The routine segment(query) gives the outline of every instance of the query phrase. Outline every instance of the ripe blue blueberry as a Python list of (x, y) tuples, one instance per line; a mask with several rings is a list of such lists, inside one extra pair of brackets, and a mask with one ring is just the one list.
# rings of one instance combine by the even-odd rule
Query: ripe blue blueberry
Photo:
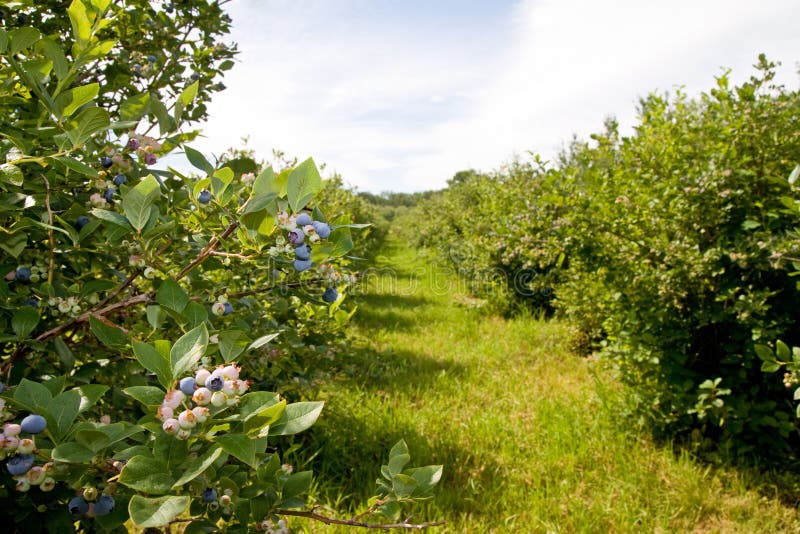
[(120, 173), (120, 174), (115, 175), (113, 179), (113, 183), (117, 186), (119, 186), (125, 183), (126, 183), (127, 180), (125, 175)]
[(89, 504), (82, 496), (78, 496), (69, 501), (68, 505), (68, 509), (71, 515), (75, 517), (80, 517), (87, 513), (89, 509)]
[(94, 506), (94, 516), (101, 516), (106, 515), (112, 511), (114, 507), (115, 503), (114, 499), (109, 495), (102, 495), (97, 501)]
[(218, 495), (217, 492), (214, 488), (207, 487), (202, 493), (202, 500), (207, 503), (212, 502), (216, 500)]
[(198, 73), (192, 73), (191, 77), (190, 75), (191, 80), (196, 81), (200, 79), (200, 74)]
[(300, 227), (289, 232), (288, 237), (289, 242), (294, 245), (298, 245), (303, 243), (304, 239), (304, 234)]
[(105, 156), (100, 158), (100, 160), (101, 166), (107, 169), (111, 167), (113, 164), (113, 160), (109, 157)]
[(21, 13), (17, 15), (16, 20), (17, 18), (17, 23), (19, 26), (23, 26), (27, 24), (27, 15)]
[(75, 221), (74, 225), (77, 230), (81, 230), (84, 226), (90, 222), (90, 218), (87, 216), (83, 215), (78, 217)]
[(294, 268), (299, 272), (305, 271), (305, 270), (309, 269), (312, 265), (312, 264), (311, 260), (306, 260), (296, 259), (294, 262)]
[(13, 476), (17, 476), (25, 474), (30, 470), (34, 463), (34, 456), (31, 454), (18, 454), (7, 460), (6, 466), (9, 473)]
[(157, 62), (156, 61), (156, 57), (153, 55), (148, 55), (147, 58), (148, 62), (153, 63)]
[(296, 224), (299, 226), (305, 226), (311, 224), (312, 224), (312, 220), (308, 213), (302, 212), (297, 216), (296, 220)]
[(223, 315), (227, 315), (233, 312), (233, 308), (231, 304), (229, 302), (225, 302), (224, 305), (224, 310)]
[(30, 268), (26, 267), (20, 267), (16, 269), (15, 276), (16, 281), (23, 283), (29, 283), (32, 274)]
[(338, 298), (338, 291), (334, 287), (329, 287), (324, 291), (322, 298), (325, 302), (331, 303), (335, 302)]
[(206, 387), (210, 390), (214, 392), (222, 390), (224, 386), (224, 380), (222, 376), (212, 376), (206, 383)]
[[(32, 297), (30, 298), (29, 298), (24, 301), (24, 305), (30, 306), (38, 309), (39, 303), (38, 299)], [(0, 390), (1, 394), (2, 390)]]
[(317, 221), (313, 221), (312, 224), (320, 238), (324, 239), (330, 236), (331, 230), (330, 226), (326, 223)]
[(204, 189), (199, 193), (198, 197), (198, 201), (203, 204), (207, 204), (211, 199), (211, 195), (210, 191)]
[(179, 383), (179, 389), (186, 395), (191, 397), (194, 393), (195, 389), (196, 381), (194, 377), (186, 377), (181, 379)]
[(109, 188), (103, 194), (103, 196), (107, 202), (112, 202), (114, 194), (117, 192), (114, 188)]
[(47, 425), (45, 418), (37, 414), (31, 414), (23, 418), (21, 422), (20, 421), (21, 431), (33, 434), (38, 434), (44, 431)]
[(295, 255), (296, 259), (301, 260), (309, 260), (311, 255), (311, 248), (306, 244), (302, 244), (295, 248)]
[(5, 384), (1, 382), (0, 383), (0, 395), (5, 389)]

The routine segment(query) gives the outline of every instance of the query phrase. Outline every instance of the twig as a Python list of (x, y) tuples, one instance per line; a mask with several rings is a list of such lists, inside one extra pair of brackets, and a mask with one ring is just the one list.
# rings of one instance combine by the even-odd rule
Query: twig
[(50, 203), (50, 187), (49, 182), (44, 174), (40, 174), (45, 184), (46, 191), (45, 198), (45, 205), (48, 216), (48, 233), (50, 252), (48, 271), (47, 279), (49, 284), (52, 284), (53, 280), (55, 257), (55, 241), (53, 229), (53, 215)]
[(413, 530), (421, 530), (432, 527), (445, 525), (447, 521), (441, 521), (429, 523), (415, 524), (406, 521), (399, 523), (384, 524), (363, 522), (356, 519), (339, 519), (326, 516), (310, 511), (280, 509), (275, 511), (276, 514), (281, 515), (295, 516), (308, 518), (316, 520), (326, 524), (336, 524), (362, 528), (387, 530), (395, 528), (399, 528)]
[(239, 225), (238, 221), (233, 221), (222, 234), (213, 237), (193, 261), (178, 273), (174, 278), (175, 281), (179, 280), (197, 266), (208, 258), (220, 243), (220, 242), (228, 237)]

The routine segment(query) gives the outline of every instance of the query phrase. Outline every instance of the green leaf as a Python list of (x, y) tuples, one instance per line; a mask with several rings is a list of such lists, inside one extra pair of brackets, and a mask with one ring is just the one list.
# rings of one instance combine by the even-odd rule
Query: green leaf
[(156, 375), (160, 383), (166, 390), (171, 388), (172, 382), (171, 361), (149, 344), (133, 340), (132, 343), (133, 351), (136, 358), (143, 367)]
[(281, 187), (277, 186), (276, 179), (272, 166), (268, 166), (257, 176), (253, 184), (252, 195), (257, 196), (266, 195), (270, 193), (273, 193), (279, 196), (281, 193)]
[(221, 446), (223, 450), (251, 467), (255, 469), (258, 463), (256, 457), (255, 440), (241, 434), (227, 434), (216, 436), (215, 443)]
[(52, 458), (56, 461), (68, 463), (89, 463), (94, 459), (95, 453), (87, 447), (74, 442), (68, 442), (58, 445), (52, 452)]
[(395, 494), (400, 498), (406, 498), (411, 496), (418, 487), (418, 482), (413, 477), (403, 474), (396, 474), (392, 480), (392, 488)]
[(232, 169), (228, 167), (224, 167), (214, 172), (211, 178), (211, 188), (215, 198), (221, 198), (227, 188), (234, 178), (234, 173)]
[(313, 199), (314, 195), (322, 189), (322, 181), (313, 159), (309, 158), (293, 169), (288, 178), (287, 191), (289, 205), (294, 212), (300, 211), (304, 207)]
[(44, 409), (48, 406), (52, 396), (50, 392), (46, 387), (39, 383), (23, 378), (14, 390), (13, 399), (30, 412), (37, 412)]
[(72, 143), (74, 148), (79, 148), (94, 135), (109, 128), (110, 124), (110, 117), (108, 112), (104, 109), (97, 107), (90, 107), (85, 109), (74, 119), (70, 121), (71, 128), (67, 131), (67, 135)]
[[(83, 175), (91, 177), (98, 177), (97, 171), (91, 167), (69, 156), (57, 156), (55, 157), (51, 157), (69, 169), (77, 172)], [(127, 226), (127, 221), (124, 222)]]
[(195, 167), (209, 175), (214, 174), (214, 166), (206, 160), (202, 153), (188, 146), (184, 145), (184, 151), (190, 163)]
[(199, 81), (195, 81), (184, 89), (178, 97), (175, 103), (174, 115), (176, 123), (180, 123), (183, 112), (188, 105), (194, 100), (197, 94), (199, 86)]
[(172, 370), (172, 379), (176, 380), (192, 369), (205, 352), (208, 342), (208, 333), (204, 323), (188, 332), (179, 339), (172, 348), (170, 352), (170, 358)]
[(128, 511), (131, 519), (135, 525), (142, 528), (157, 527), (161, 527), (170, 523), (187, 508), (190, 502), (190, 497), (186, 496), (168, 496), (157, 498), (149, 498), (138, 495), (134, 495), (129, 502)]
[(251, 340), (244, 331), (238, 330), (222, 331), (218, 334), (219, 344), (218, 343), (219, 350), (225, 362), (229, 362), (235, 359), (246, 350), (248, 342)]
[(146, 406), (156, 406), (161, 404), (164, 400), (165, 392), (159, 388), (152, 386), (132, 386), (121, 390), (127, 395), (133, 398)]
[(34, 331), (40, 319), (37, 309), (27, 306), (16, 309), (14, 312), (11, 320), (12, 328), (17, 337), (21, 339), (26, 337)]
[(163, 136), (174, 131), (177, 127), (177, 126), (174, 120), (170, 115), (166, 107), (158, 98), (156, 94), (151, 94), (149, 104), (151, 112), (155, 115), (159, 125), (160, 134)]
[(22, 186), (24, 182), (24, 176), (20, 168), (13, 164), (5, 163), (0, 166), (0, 181), (16, 186)]
[(168, 492), (173, 487), (174, 479), (169, 471), (168, 466), (162, 460), (145, 456), (135, 456), (129, 460), (123, 469), (120, 475), (119, 482), (137, 491), (152, 494), (163, 494)]
[(182, 313), (190, 299), (188, 294), (184, 291), (178, 283), (171, 279), (166, 279), (160, 286), (156, 293), (156, 301), (161, 305), (178, 313)]
[(128, 341), (128, 336), (120, 329), (106, 324), (93, 316), (91, 316), (89, 321), (91, 330), (98, 339), (102, 343), (109, 348), (114, 349), (118, 349), (127, 345)]
[(99, 430), (91, 429), (85, 429), (83, 430), (79, 430), (75, 435), (75, 439), (78, 444), (96, 453), (110, 445), (111, 441), (107, 435)]
[(787, 180), (789, 184), (794, 184), (800, 176), (800, 165), (797, 165), (793, 170), (789, 176)]
[(253, 391), (242, 396), (239, 403), (238, 408), (239, 413), (242, 419), (247, 419), (248, 417), (280, 402), (280, 397), (277, 393), (264, 391)]
[(277, 210), (277, 195), (274, 193), (266, 193), (264, 194), (260, 194), (255, 196), (250, 199), (242, 210), (242, 214), (246, 214), (266, 210), (268, 216), (272, 217)]
[(124, 228), (132, 229), (128, 219), (115, 212), (98, 208), (94, 208), (89, 212), (99, 219)]
[(126, 121), (137, 121), (149, 112), (151, 99), (149, 93), (143, 92), (132, 96), (124, 100), (120, 105), (120, 109), (119, 111), (121, 120)]
[(779, 363), (775, 362), (764, 361), (762, 364), (761, 369), (764, 372), (770, 373), (775, 372), (779, 370), (781, 366)]
[(758, 357), (762, 360), (768, 362), (772, 362), (776, 361), (775, 356), (771, 348), (765, 345), (761, 344), (755, 345), (755, 350)]
[(62, 48), (52, 39), (48, 37), (43, 37), (37, 44), (37, 48), (41, 51), (43, 55), (51, 61), (53, 65), (53, 70), (59, 80), (61, 80), (65, 78), (69, 72), (69, 64)]
[(151, 216), (151, 208), (156, 199), (160, 196), (160, 187), (158, 182), (154, 176), (150, 174), (134, 187), (126, 191), (123, 195), (122, 205), (126, 217), (137, 231), (141, 231), (147, 224)]
[(278, 421), (284, 413), (286, 408), (286, 401), (281, 399), (278, 403), (263, 407), (245, 417), (243, 428), (244, 433), (251, 438), (259, 438), (266, 437), (270, 432), (270, 425)]
[(302, 471), (290, 475), (284, 484), (282, 490), (282, 499), (285, 500), (297, 497), (307, 492), (310, 487), (312, 479), (312, 471)]
[(48, 428), (55, 438), (58, 439), (67, 434), (72, 424), (80, 411), (81, 397), (80, 393), (76, 390), (71, 390), (62, 393), (54, 397), (48, 404), (45, 416), (48, 422)]
[(251, 343), (247, 348), (247, 351), (260, 348), (279, 335), (279, 333), (274, 333), (266, 335), (260, 337)]
[(223, 449), (219, 447), (213, 447), (201, 457), (191, 461), (183, 475), (173, 484), (172, 489), (176, 489), (200, 476), (207, 468), (211, 466), (216, 459), (222, 454)]
[(443, 465), (431, 465), (429, 466), (409, 469), (405, 472), (417, 481), (419, 488), (419, 492), (425, 493), (431, 490), (434, 486), (440, 482), (443, 471)]
[(69, 117), (80, 107), (95, 99), (99, 91), (99, 83), (93, 83), (84, 86), (76, 87), (62, 93), (55, 99), (56, 113), (59, 118), (64, 117)]
[(791, 360), (791, 351), (789, 347), (784, 341), (778, 340), (776, 343), (776, 354), (780, 361), (786, 362)]
[(84, 411), (90, 408), (110, 389), (109, 386), (98, 384), (86, 384), (76, 388), (81, 397), (79, 409), (79, 413)]
[(92, 25), (88, 17), (85, 6), (81, 0), (73, 0), (67, 11), (71, 22), (73, 32), (73, 36), (80, 49), (88, 42), (91, 36), (91, 29)]
[(325, 402), (316, 401), (314, 402), (300, 402), (288, 404), (283, 414), (277, 423), (270, 428), (270, 435), (292, 435), (303, 431), (310, 427), (315, 423), (321, 412)]
[(27, 27), (21, 27), (11, 31), (8, 35), (10, 39), (10, 54), (15, 54), (31, 46), (41, 39), (41, 34), (37, 29), (25, 26)]

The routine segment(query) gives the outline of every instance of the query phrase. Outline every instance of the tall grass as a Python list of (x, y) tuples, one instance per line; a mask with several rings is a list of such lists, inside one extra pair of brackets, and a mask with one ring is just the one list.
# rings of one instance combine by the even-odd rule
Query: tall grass
[[(336, 507), (340, 513), (358, 513), (374, 488), (374, 481), (391, 445), (402, 436), (407, 441), (414, 465), (444, 464), (446, 472), (434, 499), (417, 509), (411, 521), (447, 520), (437, 532), (800, 532), (800, 518), (794, 507), (788, 506), (740, 471), (697, 465), (689, 456), (655, 444), (644, 434), (628, 427), (614, 416), (622, 397), (615, 382), (591, 361), (574, 356), (566, 349), (567, 325), (530, 317), (504, 319), (483, 313), (461, 294), (457, 278), (394, 240), (382, 261), (382, 273), (369, 280), (354, 322), (362, 347), (338, 362), (343, 371), (319, 393), (328, 403), (308, 442), (315, 446), (311, 468), (325, 474), (326, 485), (313, 488), (318, 505)], [(344, 532), (351, 530), (298, 521), (294, 527), (308, 532)]]

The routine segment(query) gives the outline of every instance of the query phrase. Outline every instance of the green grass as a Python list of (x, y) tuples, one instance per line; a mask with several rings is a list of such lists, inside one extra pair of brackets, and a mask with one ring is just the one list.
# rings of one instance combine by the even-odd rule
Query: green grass
[[(434, 499), (414, 509), (412, 522), (447, 520), (447, 526), (432, 529), (437, 532), (800, 532), (799, 514), (737, 470), (708, 467), (654, 444), (646, 435), (630, 429), (615, 418), (614, 405), (622, 401), (618, 386), (589, 360), (568, 353), (566, 324), (529, 317), (510, 319), (489, 316), (473, 308), (455, 276), (416, 256), (417, 252), (392, 243), (380, 263), (385, 275), (371, 279), (366, 293), (360, 297), (354, 328), (364, 346), (338, 361), (344, 370), (318, 394), (327, 403), (323, 416), (307, 438), (314, 446), (311, 465), (322, 482), (313, 489), (318, 504), (337, 507), (339, 515), (362, 511), (391, 445), (402, 436), (409, 445), (413, 465), (444, 464), (445, 474)], [(295, 529), (314, 532), (351, 532), (313, 522), (293, 521)]]

